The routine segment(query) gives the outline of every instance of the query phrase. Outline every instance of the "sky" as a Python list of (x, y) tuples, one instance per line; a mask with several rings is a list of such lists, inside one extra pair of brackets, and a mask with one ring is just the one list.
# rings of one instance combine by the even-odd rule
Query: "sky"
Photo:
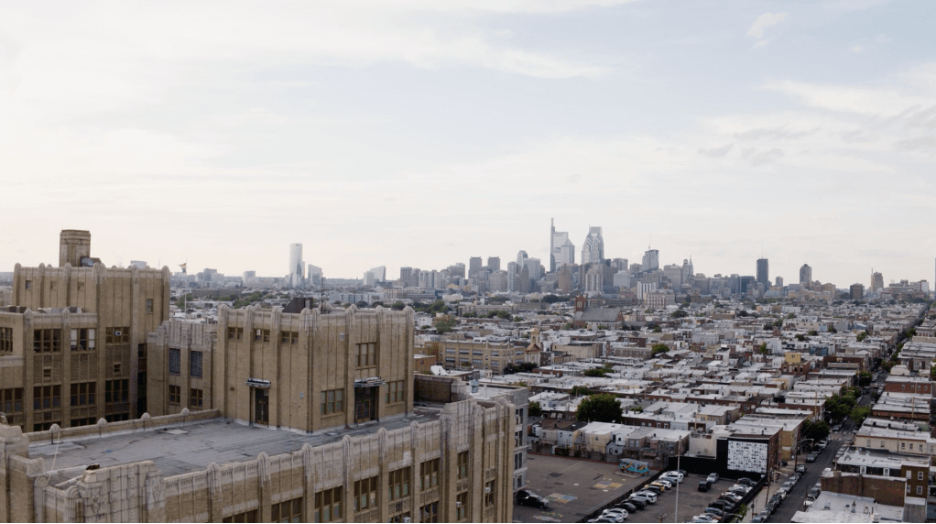
[(936, 4), (928, 0), (686, 1), (648, 0), (343, 0), (339, 2), (0, 2), (0, 192), (4, 217), (0, 269), (56, 263), (60, 229), (90, 229), (93, 254), (109, 266), (141, 260), (175, 270), (186, 260), (191, 273), (209, 267), (234, 276), (248, 269), (269, 277), (288, 273), (289, 243), (303, 243), (305, 261), (323, 268), (325, 277), (357, 277), (382, 264), (395, 279), (402, 265), (437, 270), (473, 256), (499, 256), (505, 265), (522, 249), (548, 263), (549, 219), (580, 248), (590, 226), (602, 226), (607, 257), (639, 262), (648, 245), (660, 251), (660, 264), (680, 263), (691, 256), (697, 273), (754, 275), (756, 258), (770, 259), (770, 274), (794, 283), (803, 262), (812, 265), (814, 278), (840, 287), (869, 282), (872, 268), (889, 280), (934, 280), (936, 239)]

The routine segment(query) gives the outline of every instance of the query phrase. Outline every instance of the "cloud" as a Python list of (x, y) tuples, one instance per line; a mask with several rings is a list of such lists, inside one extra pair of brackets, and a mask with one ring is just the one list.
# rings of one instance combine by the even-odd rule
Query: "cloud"
[(733, 144), (728, 144), (721, 147), (705, 149), (699, 149), (698, 152), (703, 155), (710, 157), (717, 158), (722, 158), (726, 156), (730, 151), (733, 147)]
[(759, 39), (763, 38), (765, 29), (769, 27), (783, 22), (788, 18), (788, 14), (784, 12), (780, 13), (765, 13), (759, 16), (754, 22), (748, 31), (748, 36), (752, 36)]
[(864, 47), (860, 45), (854, 45), (851, 49), (852, 52), (858, 53), (863, 51), (864, 49)]
[(791, 81), (769, 82), (765, 88), (786, 93), (808, 106), (836, 111), (874, 115), (892, 116), (915, 108), (933, 106), (933, 98), (926, 96), (919, 96), (895, 88), (859, 87), (815, 84)]

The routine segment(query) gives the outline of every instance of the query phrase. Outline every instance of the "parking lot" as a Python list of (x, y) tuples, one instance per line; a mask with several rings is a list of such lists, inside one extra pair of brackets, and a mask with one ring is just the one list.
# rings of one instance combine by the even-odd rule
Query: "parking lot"
[(646, 509), (640, 510), (626, 520), (630, 522), (687, 522), (694, 516), (702, 513), (706, 507), (724, 491), (735, 483), (731, 480), (721, 479), (717, 482), (712, 484), (709, 492), (699, 492), (697, 488), (700, 481), (705, 480), (705, 476), (697, 474), (688, 474), (684, 480), (679, 486), (678, 503), (678, 514), (676, 514), (677, 499), (675, 490), (665, 492), (660, 495), (655, 505), (648, 505)]
[(577, 522), (594, 510), (644, 482), (647, 478), (620, 472), (617, 464), (586, 461), (560, 457), (530, 454), (528, 458), (528, 489), (550, 500), (548, 511), (514, 504), (513, 522)]

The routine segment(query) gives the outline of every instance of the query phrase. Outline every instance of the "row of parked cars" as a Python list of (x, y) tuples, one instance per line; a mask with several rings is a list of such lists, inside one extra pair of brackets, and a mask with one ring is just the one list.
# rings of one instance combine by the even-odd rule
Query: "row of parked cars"
[(774, 494), (770, 498), (765, 509), (753, 517), (752, 522), (765, 522), (768, 517), (773, 514), (793, 488), (801, 479), (805, 475), (806, 469), (805, 465), (802, 465), (797, 468), (797, 472), (784, 481)]
[[(731, 514), (733, 510), (755, 486), (756, 482), (747, 478), (741, 478), (724, 492), (707, 507), (702, 514), (694, 516), (690, 521), (694, 523), (703, 523), (720, 522)], [(718, 475), (712, 472), (706, 480), (709, 486), (718, 480)], [(702, 490), (701, 483), (699, 489)]]
[(656, 504), (658, 498), (661, 494), (674, 488), (684, 480), (686, 474), (685, 470), (672, 470), (664, 473), (654, 481), (646, 485), (627, 499), (617, 504), (612, 508), (605, 509), (600, 515), (588, 522), (619, 523), (628, 518), (630, 514), (644, 509), (649, 505)]

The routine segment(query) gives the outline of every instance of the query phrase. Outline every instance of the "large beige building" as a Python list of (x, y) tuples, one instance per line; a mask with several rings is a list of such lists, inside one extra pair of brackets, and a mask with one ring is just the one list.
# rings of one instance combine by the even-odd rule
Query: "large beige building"
[(59, 267), (45, 266), (30, 268), (15, 266), (10, 305), (0, 310), (0, 412), (6, 413), (8, 422), (29, 431), (45, 430), (55, 424), (63, 428), (96, 423), (101, 418), (113, 421), (136, 418), (146, 412), (146, 336), (169, 317), (169, 269), (107, 268), (90, 256), (90, 233), (68, 230), (61, 234)]
[(414, 311), (358, 310), (285, 312), (255, 308), (221, 309), (217, 325), (168, 320), (169, 270), (107, 269), (90, 259), (89, 234), (63, 231), (62, 268), (15, 269), (12, 306), (0, 314), (0, 521), (94, 522), (98, 521), (197, 522), (503, 522), (512, 520), (513, 489), (522, 485), (525, 465), (521, 436), (525, 393), (474, 399), (452, 380), (422, 389), (432, 393), (414, 408)]

